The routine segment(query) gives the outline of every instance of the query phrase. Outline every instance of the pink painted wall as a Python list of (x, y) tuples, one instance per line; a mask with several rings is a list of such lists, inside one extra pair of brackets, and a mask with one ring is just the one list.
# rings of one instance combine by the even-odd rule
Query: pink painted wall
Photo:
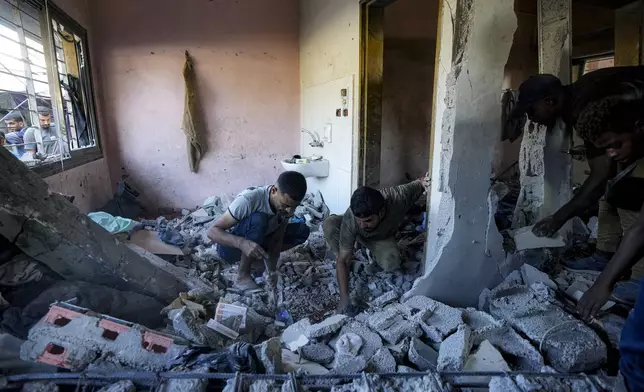
[[(150, 206), (190, 207), (202, 203), (207, 196), (236, 193), (249, 186), (274, 182), (282, 168), (279, 160), (299, 152), (299, 118), (298, 0), (182, 0), (94, 0), (89, 3), (97, 43), (95, 61), (100, 63), (100, 94), (107, 133), (105, 141), (111, 179), (116, 182), (124, 172), (130, 175), (130, 180), (143, 194), (143, 199)], [(195, 60), (200, 96), (207, 123), (208, 152), (197, 175), (189, 171), (185, 137), (181, 129), (184, 94), (182, 71), (185, 50), (189, 50)]]
[[(106, 159), (100, 159), (88, 164), (45, 178), (52, 191), (76, 196), (75, 204), (84, 213), (90, 212), (99, 208), (111, 198), (112, 188)], [(86, 0), (55, 0), (56, 4), (88, 31), (90, 54), (92, 58), (94, 76), (100, 72), (100, 65), (95, 59), (93, 48), (94, 41), (93, 30), (91, 25), (88, 4)], [(100, 126), (102, 140), (105, 139), (105, 128)], [(100, 117), (101, 107), (99, 102), (96, 107)]]

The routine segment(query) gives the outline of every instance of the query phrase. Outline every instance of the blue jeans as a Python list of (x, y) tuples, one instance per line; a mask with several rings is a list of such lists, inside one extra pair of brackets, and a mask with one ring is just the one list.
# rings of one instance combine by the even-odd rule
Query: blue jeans
[[(229, 233), (252, 241), (261, 245), (266, 251), (267, 247), (266, 240), (272, 235), (267, 233), (269, 223), (273, 216), (265, 213), (257, 212), (238, 223)], [(285, 251), (303, 243), (309, 238), (310, 230), (304, 222), (298, 223), (289, 223), (286, 228), (281, 251)], [(242, 254), (240, 250), (235, 248), (226, 247), (219, 245), (218, 250), (221, 257), (227, 262), (232, 263), (239, 261)]]
[(644, 281), (640, 281), (639, 292), (633, 309), (628, 317), (621, 334), (620, 349), (621, 358), (619, 363), (620, 371), (625, 381), (629, 391), (644, 391)]

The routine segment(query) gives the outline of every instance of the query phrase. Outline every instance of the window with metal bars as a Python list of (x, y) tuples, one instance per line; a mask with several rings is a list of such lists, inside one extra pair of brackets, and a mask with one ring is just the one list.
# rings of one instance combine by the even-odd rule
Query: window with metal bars
[(95, 109), (86, 30), (48, 0), (0, 0), (0, 143), (25, 163), (46, 175), (59, 171), (61, 167), (71, 168), (102, 157)]

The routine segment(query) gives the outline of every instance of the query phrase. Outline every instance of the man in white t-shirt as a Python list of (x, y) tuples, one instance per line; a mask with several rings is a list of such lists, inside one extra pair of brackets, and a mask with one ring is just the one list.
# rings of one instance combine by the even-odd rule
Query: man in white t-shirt
[(251, 267), (254, 262), (262, 264), (266, 259), (270, 272), (275, 271), (280, 253), (305, 242), (310, 234), (310, 230), (305, 223), (289, 223), (291, 216), (306, 194), (307, 186), (304, 176), (297, 172), (287, 171), (280, 175), (275, 185), (249, 188), (241, 192), (230, 205), (227, 212), (220, 217), (208, 233), (209, 238), (218, 245), (219, 254), (225, 260), (232, 263), (240, 261), (239, 270), (236, 285), (239, 289), (249, 290), (258, 288), (251, 276)]

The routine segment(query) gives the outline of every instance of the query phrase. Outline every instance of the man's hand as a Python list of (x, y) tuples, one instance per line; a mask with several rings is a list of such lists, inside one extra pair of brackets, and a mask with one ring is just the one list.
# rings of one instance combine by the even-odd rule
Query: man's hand
[(269, 256), (264, 249), (258, 244), (250, 240), (246, 240), (242, 243), (242, 247), (240, 249), (244, 255), (250, 258), (259, 259), (267, 258)]
[(532, 231), (536, 236), (543, 237), (551, 237), (566, 223), (560, 221), (553, 216), (549, 216), (541, 220), (534, 225)]
[(430, 190), (431, 182), (431, 178), (429, 173), (426, 173), (424, 176), (419, 179), (424, 187), (426, 192), (429, 192)]
[(611, 294), (612, 290), (610, 285), (597, 280), (589, 290), (585, 292), (581, 299), (579, 301), (577, 305), (580, 314), (583, 319), (589, 320), (595, 316), (608, 300)]

